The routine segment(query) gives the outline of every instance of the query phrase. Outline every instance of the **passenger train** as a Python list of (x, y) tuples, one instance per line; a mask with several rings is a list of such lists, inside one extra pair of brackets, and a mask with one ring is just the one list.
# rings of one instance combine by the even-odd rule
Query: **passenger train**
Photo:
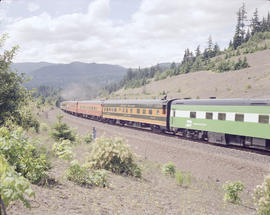
[(109, 123), (113, 124), (117, 124), (151, 128), (155, 132), (169, 132), (181, 135), (187, 138), (207, 141), (207, 142), (226, 145), (237, 145), (245, 147), (270, 150), (270, 99), (198, 99), (194, 100), (190, 99), (171, 99), (169, 100), (117, 100), (95, 101), (65, 101), (61, 103), (61, 109), (66, 112), (77, 116)]

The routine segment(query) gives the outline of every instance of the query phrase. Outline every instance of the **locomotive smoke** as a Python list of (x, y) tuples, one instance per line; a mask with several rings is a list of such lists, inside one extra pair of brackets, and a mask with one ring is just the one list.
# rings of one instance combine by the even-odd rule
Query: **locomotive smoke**
[(84, 84), (79, 84), (73, 83), (69, 85), (62, 90), (61, 95), (64, 99), (65, 100), (89, 100), (92, 98), (96, 97), (100, 87), (94, 85)]

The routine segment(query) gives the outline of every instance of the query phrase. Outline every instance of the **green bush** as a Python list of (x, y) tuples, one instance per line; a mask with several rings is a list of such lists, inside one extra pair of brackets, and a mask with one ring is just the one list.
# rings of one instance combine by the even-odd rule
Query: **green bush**
[(40, 128), (40, 124), (36, 117), (33, 115), (31, 109), (30, 111), (30, 107), (21, 107), (19, 110), (19, 118), (18, 116), (16, 120), (15, 118), (15, 122), (20, 126), (26, 130), (32, 129), (33, 127), (38, 134)]
[(90, 133), (86, 134), (84, 137), (84, 141), (86, 144), (90, 144), (93, 140), (92, 134)]
[(10, 165), (14, 167), (15, 171), (21, 174), (25, 177), (31, 182), (36, 184), (40, 183), (44, 183), (47, 178), (46, 170), (48, 170), (49, 166), (45, 155), (39, 153), (34, 145), (31, 140), (25, 136), (22, 128), (18, 128), (18, 129), (14, 131), (9, 131), (7, 128), (3, 127), (0, 130), (0, 152), (4, 157)]
[(62, 141), (54, 143), (53, 147), (52, 148), (53, 152), (61, 159), (66, 160), (71, 160), (73, 157), (71, 142), (70, 140), (62, 140)]
[[(30, 206), (29, 201), (25, 198), (26, 196), (30, 197), (34, 196), (34, 191), (31, 189), (29, 181), (22, 176), (15, 172), (13, 168), (9, 166), (8, 162), (4, 159), (3, 155), (0, 154), (0, 182), (1, 180), (0, 187), (0, 194), (4, 204), (6, 208), (7, 208), (10, 203), (14, 201), (19, 200), (23, 202), (25, 206), (29, 208)], [(1, 213), (1, 206), (0, 208), (0, 215)]]
[(226, 191), (226, 192), (224, 196), (224, 201), (227, 201), (233, 203), (239, 203), (241, 200), (239, 196), (243, 190), (244, 188), (243, 182), (237, 181), (232, 183), (227, 182), (227, 183), (223, 185), (223, 190)]
[(175, 173), (176, 178), (176, 182), (177, 184), (182, 186), (184, 182), (184, 175), (180, 172), (182, 171), (176, 171), (176, 175)]
[(40, 126), (40, 130), (44, 132), (47, 132), (49, 128), (47, 124), (45, 123), (41, 123)]
[(67, 179), (76, 183), (80, 185), (87, 186), (95, 186), (104, 187), (108, 185), (106, 172), (103, 170), (95, 170), (89, 171), (85, 166), (81, 166), (77, 160), (73, 160), (75, 161), (72, 161), (67, 171), (66, 172)]
[(175, 169), (175, 164), (171, 162), (168, 163), (163, 165), (162, 169), (162, 173), (165, 175), (167, 175), (173, 177), (175, 176), (176, 168)]
[(88, 167), (96, 169), (103, 169), (112, 171), (113, 173), (131, 175), (129, 176), (141, 177), (141, 170), (138, 166), (134, 161), (134, 156), (131, 152), (128, 146), (124, 141), (124, 140), (118, 137), (113, 139), (111, 138), (102, 137), (97, 139), (95, 143), (93, 144), (93, 148), (89, 156), (88, 161)]
[(255, 189), (253, 196), (254, 201), (258, 214), (263, 215), (269, 215), (270, 213), (270, 175), (266, 176), (262, 185), (258, 185)]
[(66, 140), (75, 141), (75, 135), (68, 125), (67, 124), (62, 122), (63, 115), (58, 115), (57, 117), (58, 121), (53, 127), (53, 129), (51, 133), (52, 138), (57, 141), (62, 140)]
[(185, 186), (188, 186), (186, 187), (190, 186), (191, 182), (192, 176), (190, 173), (186, 173), (184, 176), (184, 182)]

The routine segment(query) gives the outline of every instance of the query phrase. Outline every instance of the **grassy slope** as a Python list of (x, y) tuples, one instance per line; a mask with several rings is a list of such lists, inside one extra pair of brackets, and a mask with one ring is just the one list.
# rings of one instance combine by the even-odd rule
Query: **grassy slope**
[(156, 81), (152, 80), (148, 85), (139, 88), (131, 89), (121, 89), (111, 95), (111, 98), (163, 98), (162, 94), (165, 90), (169, 98), (183, 98), (187, 97), (194, 98), (207, 98), (213, 96), (220, 98), (265, 98), (269, 97), (270, 91), (270, 87), (269, 83), (270, 79), (270, 49), (262, 51), (258, 51), (254, 53), (233, 57), (235, 61), (240, 57), (246, 56), (248, 60), (249, 68), (236, 71), (221, 73), (217, 73), (209, 71), (203, 71), (170, 77), (160, 81)]

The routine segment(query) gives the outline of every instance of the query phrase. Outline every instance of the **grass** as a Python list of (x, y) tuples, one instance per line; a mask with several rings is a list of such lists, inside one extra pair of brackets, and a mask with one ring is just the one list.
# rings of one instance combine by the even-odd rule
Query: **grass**
[(253, 87), (249, 84), (245, 86), (245, 90), (248, 90), (252, 88)]

